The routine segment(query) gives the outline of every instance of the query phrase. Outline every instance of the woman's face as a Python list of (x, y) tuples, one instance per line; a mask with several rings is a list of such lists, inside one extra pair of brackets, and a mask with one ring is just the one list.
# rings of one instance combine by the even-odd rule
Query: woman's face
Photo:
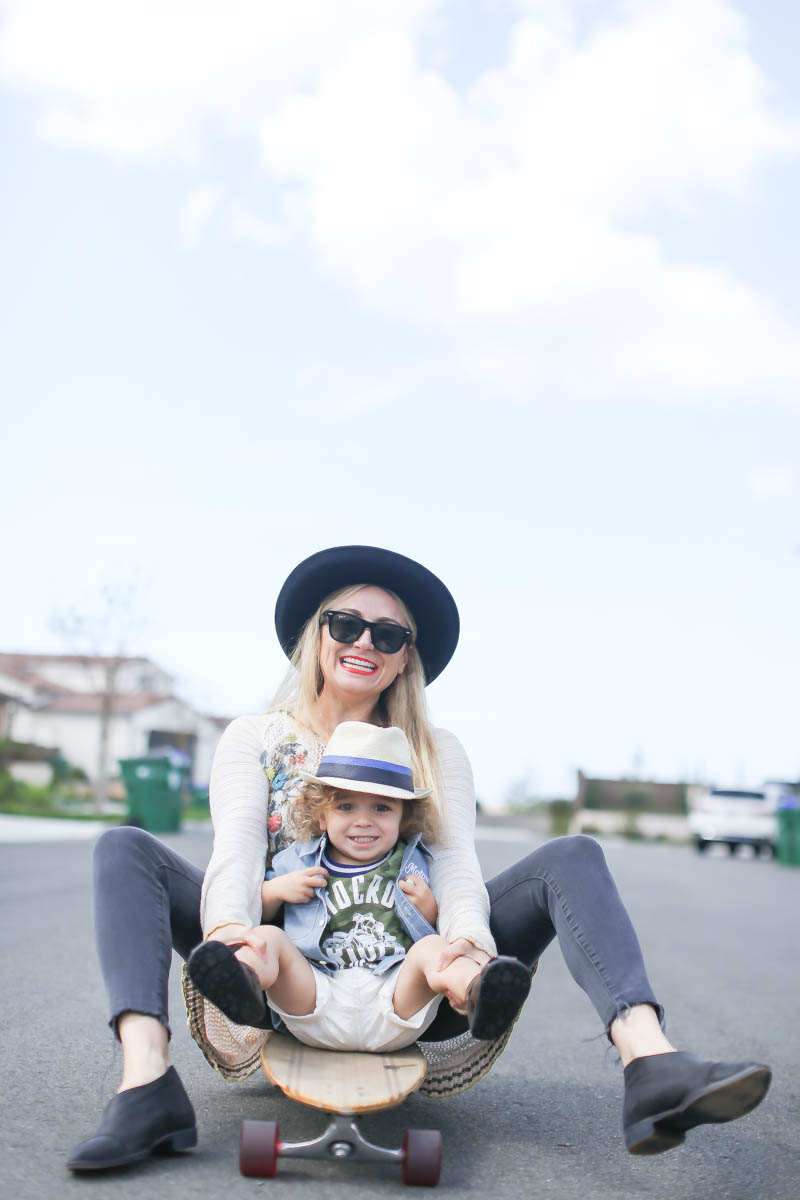
[[(408, 659), (408, 646), (404, 645), (398, 652), (391, 654), (382, 653), (373, 646), (369, 629), (365, 629), (355, 643), (343, 644), (331, 638), (326, 621), (321, 628), (320, 665), (326, 688), (352, 699), (377, 698), (405, 669)], [(360, 589), (335, 606), (336, 610), (353, 613), (368, 621), (391, 621), (407, 628), (402, 609), (394, 598), (380, 588), (367, 586)]]

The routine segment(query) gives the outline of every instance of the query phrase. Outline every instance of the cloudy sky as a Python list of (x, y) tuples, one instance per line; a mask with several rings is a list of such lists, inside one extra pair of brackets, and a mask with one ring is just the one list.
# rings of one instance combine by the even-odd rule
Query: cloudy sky
[(483, 798), (496, 802), (523, 775), (535, 793), (571, 794), (575, 769), (745, 784), (800, 774), (800, 505), (800, 84), (796, 68), (800, 7), (789, 0), (298, 0), (289, 5), (263, 0), (0, 0), (0, 122), (3, 150), (0, 281), (3, 550), (0, 649), (61, 650), (52, 615), (75, 604), (91, 607), (101, 585), (137, 582), (138, 628), (128, 644), (174, 672), (180, 693), (210, 711), (232, 714), (263, 708), (284, 669), (271, 624), (275, 595), (290, 567), (317, 548), (353, 541), (389, 546), (424, 561), (448, 583), (462, 609), (463, 635), (455, 660), (430, 692), (433, 716), (466, 742)]

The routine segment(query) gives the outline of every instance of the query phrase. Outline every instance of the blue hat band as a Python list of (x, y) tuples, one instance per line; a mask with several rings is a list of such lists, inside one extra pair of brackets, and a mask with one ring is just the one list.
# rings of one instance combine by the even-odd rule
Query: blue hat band
[(406, 791), (412, 796), (414, 792), (412, 770), (401, 765), (377, 760), (339, 756), (323, 756), (316, 777), (339, 778), (394, 787)]

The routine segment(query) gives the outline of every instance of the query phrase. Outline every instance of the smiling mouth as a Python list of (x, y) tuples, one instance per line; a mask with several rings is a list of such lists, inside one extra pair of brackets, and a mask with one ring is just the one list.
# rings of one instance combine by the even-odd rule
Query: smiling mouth
[(377, 670), (377, 664), (373, 663), (368, 660), (359, 657), (351, 656), (343, 656), (340, 660), (340, 664), (344, 669), (353, 673), (368, 675)]

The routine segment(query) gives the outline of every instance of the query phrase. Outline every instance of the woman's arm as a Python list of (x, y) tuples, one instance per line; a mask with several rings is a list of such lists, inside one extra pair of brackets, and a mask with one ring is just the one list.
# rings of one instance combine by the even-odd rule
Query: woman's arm
[(263, 880), (267, 845), (268, 781), (259, 760), (264, 746), (266, 728), (280, 713), (236, 718), (221, 736), (213, 761), (210, 783), (210, 805), (214, 831), (213, 852), (204, 878), (201, 901), (201, 922), (205, 936), (227, 925), (240, 924), (249, 927), (258, 925), (261, 919), (261, 884)]
[(444, 791), (444, 827), (440, 843), (432, 848), (431, 884), (439, 904), (438, 930), (449, 943), (462, 938), (492, 956), (498, 953), (489, 928), (489, 901), (475, 849), (475, 800), (472, 770), (465, 752), (457, 738), (450, 731), (436, 729), (435, 736)]

